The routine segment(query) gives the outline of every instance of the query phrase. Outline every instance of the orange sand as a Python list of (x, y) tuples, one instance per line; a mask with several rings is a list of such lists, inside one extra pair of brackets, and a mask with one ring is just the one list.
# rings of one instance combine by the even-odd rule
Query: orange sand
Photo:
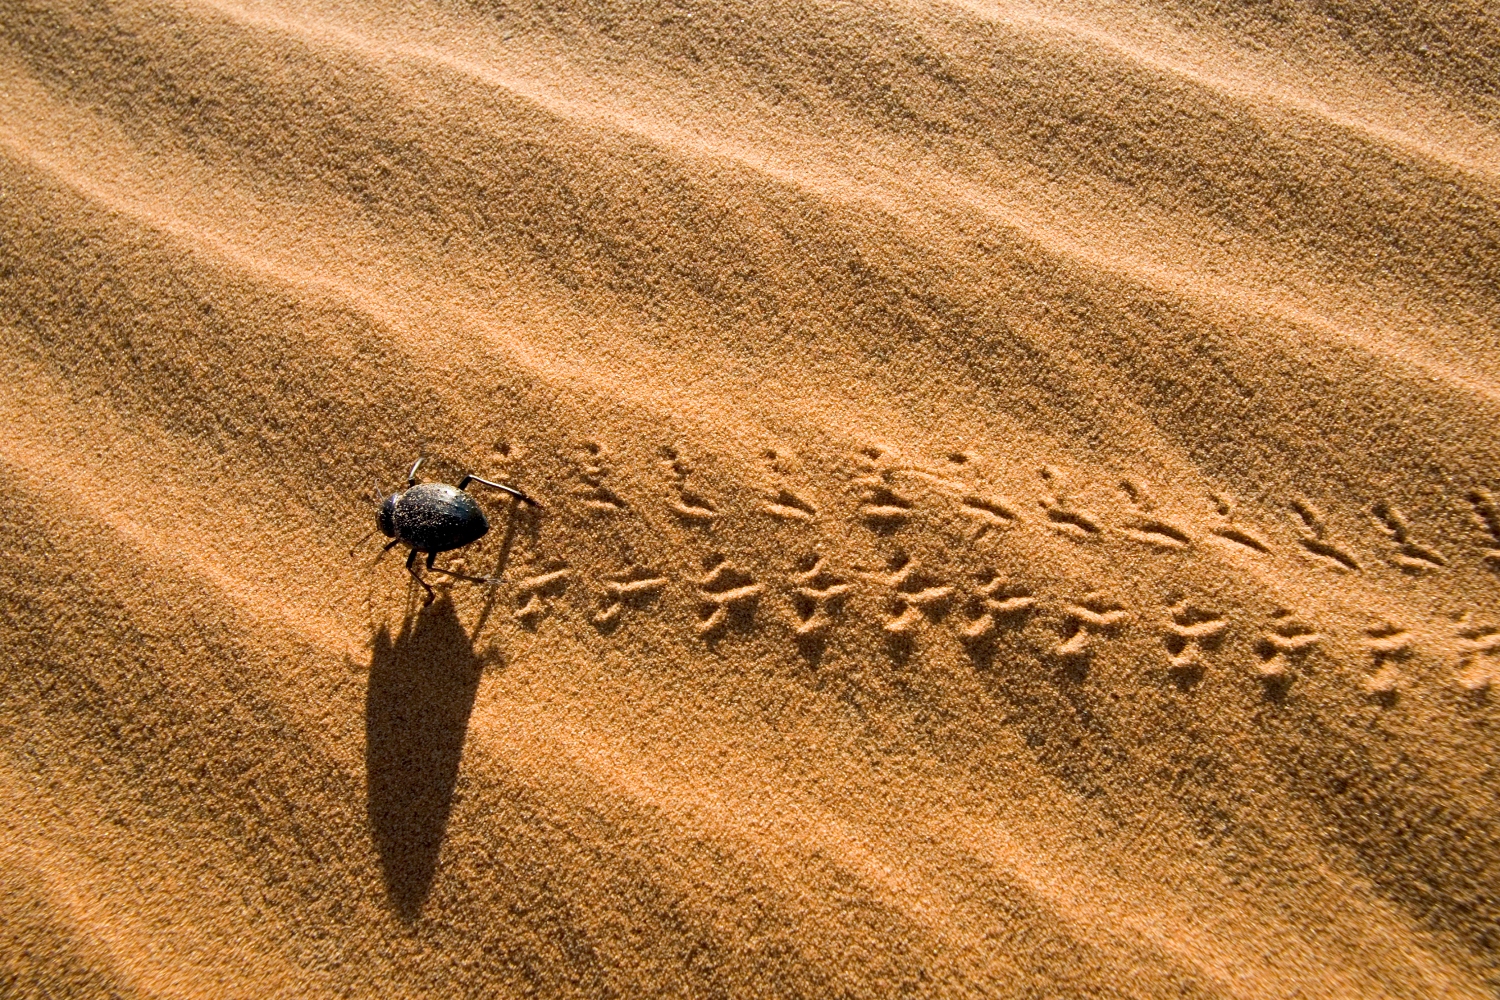
[[(10, 0), (0, 6), (0, 980), (4, 997), (1487, 997), (1500, 978), (1500, 19), (1491, 3), (1105, 1), (800, 3), (442, 0), (398, 3)], [(430, 477), (497, 476), (542, 499), (536, 518), (481, 490), (496, 530), (449, 563), (505, 582), (446, 586), (425, 610), (396, 553), (374, 560), (372, 489), (392, 490), (419, 453)]]

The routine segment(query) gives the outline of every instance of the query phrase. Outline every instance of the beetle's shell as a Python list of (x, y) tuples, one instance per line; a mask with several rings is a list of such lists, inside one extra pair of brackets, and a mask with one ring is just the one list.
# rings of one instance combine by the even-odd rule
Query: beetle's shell
[(398, 537), (417, 550), (428, 552), (441, 552), (465, 546), (485, 535), (489, 528), (485, 515), (473, 498), (451, 485), (439, 483), (423, 483), (409, 488), (400, 495), (395, 505), (394, 521)]

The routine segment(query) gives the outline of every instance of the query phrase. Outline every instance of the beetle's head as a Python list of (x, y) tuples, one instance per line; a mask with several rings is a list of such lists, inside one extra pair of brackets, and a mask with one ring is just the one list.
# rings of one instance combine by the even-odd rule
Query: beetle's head
[(394, 493), (382, 499), (378, 517), (378, 525), (380, 530), (385, 536), (394, 538), (396, 536), (395, 517), (396, 504), (401, 494)]

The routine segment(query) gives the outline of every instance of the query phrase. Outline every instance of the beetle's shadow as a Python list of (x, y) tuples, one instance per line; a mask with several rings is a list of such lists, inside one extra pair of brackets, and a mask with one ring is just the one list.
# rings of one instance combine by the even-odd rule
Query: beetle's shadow
[(402, 920), (414, 921), (431, 890), (440, 849), (450, 814), (466, 732), (483, 665), (447, 596), (407, 617), (394, 641), (385, 627), (375, 637), (366, 701), (367, 813), (390, 903)]

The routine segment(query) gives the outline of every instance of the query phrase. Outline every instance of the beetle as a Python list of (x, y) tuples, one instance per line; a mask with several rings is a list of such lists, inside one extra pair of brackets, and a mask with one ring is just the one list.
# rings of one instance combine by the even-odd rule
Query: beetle
[(499, 490), (536, 509), (542, 505), (518, 489), (470, 474), (464, 476), (456, 486), (438, 482), (418, 483), (417, 473), (424, 460), (418, 457), (409, 470), (406, 489), (383, 497), (379, 496), (378, 530), (392, 539), (382, 550), (382, 555), (400, 543), (411, 547), (405, 568), (428, 592), (424, 603), (430, 604), (435, 596), (432, 588), (423, 578), (416, 565), (418, 555), (426, 552), (425, 569), (477, 583), (493, 583), (495, 579), (476, 577), (435, 567), (434, 560), (439, 553), (464, 547), (483, 537), (489, 530), (488, 520), (479, 505), (465, 490), (473, 481)]

